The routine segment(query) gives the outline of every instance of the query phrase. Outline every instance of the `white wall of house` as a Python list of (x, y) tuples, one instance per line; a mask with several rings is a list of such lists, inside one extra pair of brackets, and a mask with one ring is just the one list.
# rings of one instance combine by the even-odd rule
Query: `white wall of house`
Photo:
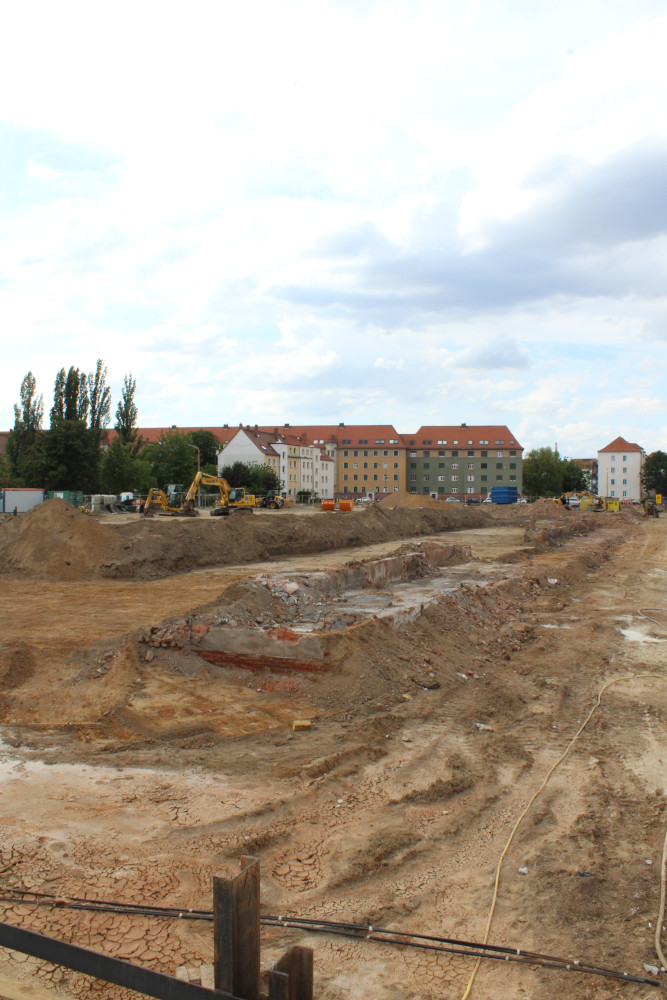
[(223, 467), (233, 465), (236, 461), (246, 464), (265, 465), (264, 454), (246, 434), (243, 430), (239, 429), (237, 433), (228, 443), (223, 450), (218, 453), (218, 474), (220, 474)]
[(645, 455), (643, 451), (621, 449), (615, 452), (603, 451), (598, 452), (598, 490), (601, 495), (622, 500), (640, 500), (642, 496), (641, 476)]

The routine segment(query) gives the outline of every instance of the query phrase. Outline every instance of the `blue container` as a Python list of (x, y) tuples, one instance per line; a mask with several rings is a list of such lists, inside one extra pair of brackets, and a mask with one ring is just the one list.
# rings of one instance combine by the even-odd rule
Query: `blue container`
[(491, 501), (495, 504), (507, 504), (516, 503), (518, 498), (518, 491), (517, 487), (510, 486), (506, 487), (491, 487)]

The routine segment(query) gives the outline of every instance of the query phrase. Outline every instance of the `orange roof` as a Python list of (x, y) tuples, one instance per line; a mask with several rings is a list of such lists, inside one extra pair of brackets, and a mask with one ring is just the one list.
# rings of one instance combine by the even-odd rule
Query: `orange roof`
[(621, 452), (625, 451), (638, 452), (643, 452), (643, 449), (635, 443), (630, 443), (620, 436), (617, 437), (617, 438), (604, 448), (599, 449), (598, 453), (603, 452)]
[(491, 447), (495, 445), (514, 447), (519, 450), (524, 450), (506, 425), (463, 425), (447, 425), (423, 426), (414, 434), (402, 434), (403, 442), (409, 447), (436, 446), (440, 443), (452, 446), (468, 447), (473, 446), (479, 447), (482, 443)]
[[(343, 423), (335, 425), (293, 425), (289, 424), (274, 428), (274, 431), (287, 435), (296, 435), (300, 438), (304, 438), (306, 443), (320, 445), (330, 443), (334, 443), (338, 446), (348, 445), (353, 447), (395, 443), (401, 446), (400, 436), (393, 425), (347, 425)], [(264, 431), (272, 428), (263, 427)]]
[[(197, 426), (189, 427), (175, 426), (173, 425), (169, 427), (158, 427), (146, 428), (140, 427), (136, 429), (137, 435), (142, 437), (145, 444), (154, 444), (158, 442), (162, 436), (174, 431), (184, 434), (202, 430), (208, 431), (212, 433), (220, 444), (227, 443), (237, 432), (239, 428), (233, 427), (201, 427)], [(107, 443), (109, 444), (114, 440), (117, 434), (114, 428), (107, 431)]]

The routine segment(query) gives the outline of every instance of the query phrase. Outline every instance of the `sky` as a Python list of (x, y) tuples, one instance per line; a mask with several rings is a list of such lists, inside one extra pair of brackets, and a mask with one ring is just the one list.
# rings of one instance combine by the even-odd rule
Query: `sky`
[(667, 10), (662, 0), (473, 0), (287, 0), (81, 3), (24, 1), (4, 6), (0, 44), (0, 430), (12, 427), (22, 378), (32, 370), (48, 417), (57, 371), (72, 365), (88, 372), (104, 359), (114, 414), (126, 373), (135, 378), (139, 426), (217, 426), (222, 424), (391, 423), (403, 434), (426, 424), (506, 424), (525, 449), (555, 445), (568, 457), (590, 457), (620, 434), (648, 451), (667, 448)]

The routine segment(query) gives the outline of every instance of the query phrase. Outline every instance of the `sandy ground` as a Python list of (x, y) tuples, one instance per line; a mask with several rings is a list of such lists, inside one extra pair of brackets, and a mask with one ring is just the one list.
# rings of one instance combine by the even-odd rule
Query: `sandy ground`
[[(321, 516), (311, 515), (306, 538), (286, 522), (287, 554), (211, 564), (198, 536), (201, 521), (130, 524), (132, 549), (123, 524), (48, 511), (50, 538), (37, 540), (11, 523), (0, 526), (0, 683), (0, 872), (4, 891), (36, 891), (165, 905), (210, 907), (212, 875), (232, 875), (243, 853), (260, 857), (263, 912), (316, 916), (473, 940), (483, 937), (498, 862), (515, 822), (592, 708), (605, 682), (625, 678), (604, 692), (600, 707), (519, 826), (502, 867), (489, 941), (612, 966), (639, 975), (656, 962), (652, 941), (659, 900), (661, 855), (667, 825), (666, 522), (635, 515), (580, 515), (543, 504), (519, 510), (462, 511), (435, 525), (420, 510), (353, 514), (352, 549)], [(469, 960), (358, 941), (263, 929), (262, 967), (266, 968), (292, 943), (314, 947), (316, 998), (462, 997), (473, 967)], [(210, 925), (43, 908), (5, 900), (3, 919), (168, 971), (212, 961)], [(198, 637), (219, 630), (305, 628), (316, 620), (327, 645), (327, 670), (268, 671), (216, 665), (201, 658)], [(484, 962), (470, 996), (545, 1000), (559, 994), (576, 999), (656, 995), (650, 988), (532, 967)], [(369, 599), (389, 616), (364, 618), (350, 590), (315, 586), (399, 552), (399, 560), (449, 545), (447, 565), (400, 584), (367, 587)], [(52, 985), (75, 996), (122, 993), (15, 954), (0, 951), (0, 975)], [(196, 568), (159, 575), (160, 559), (173, 566), (172, 538), (187, 552), (189, 531)], [(244, 556), (270, 548), (270, 540), (250, 537), (272, 523), (269, 514), (243, 526)], [(401, 620), (397, 609), (413, 594), (414, 613)], [(61, 556), (81, 552), (86, 575)], [(293, 720), (311, 719), (312, 731), (293, 733)], [(127, 577), (104, 578), (109, 561)], [(149, 573), (139, 569), (141, 552), (148, 553)], [(300, 581), (300, 589), (290, 595), (283, 582)]]

